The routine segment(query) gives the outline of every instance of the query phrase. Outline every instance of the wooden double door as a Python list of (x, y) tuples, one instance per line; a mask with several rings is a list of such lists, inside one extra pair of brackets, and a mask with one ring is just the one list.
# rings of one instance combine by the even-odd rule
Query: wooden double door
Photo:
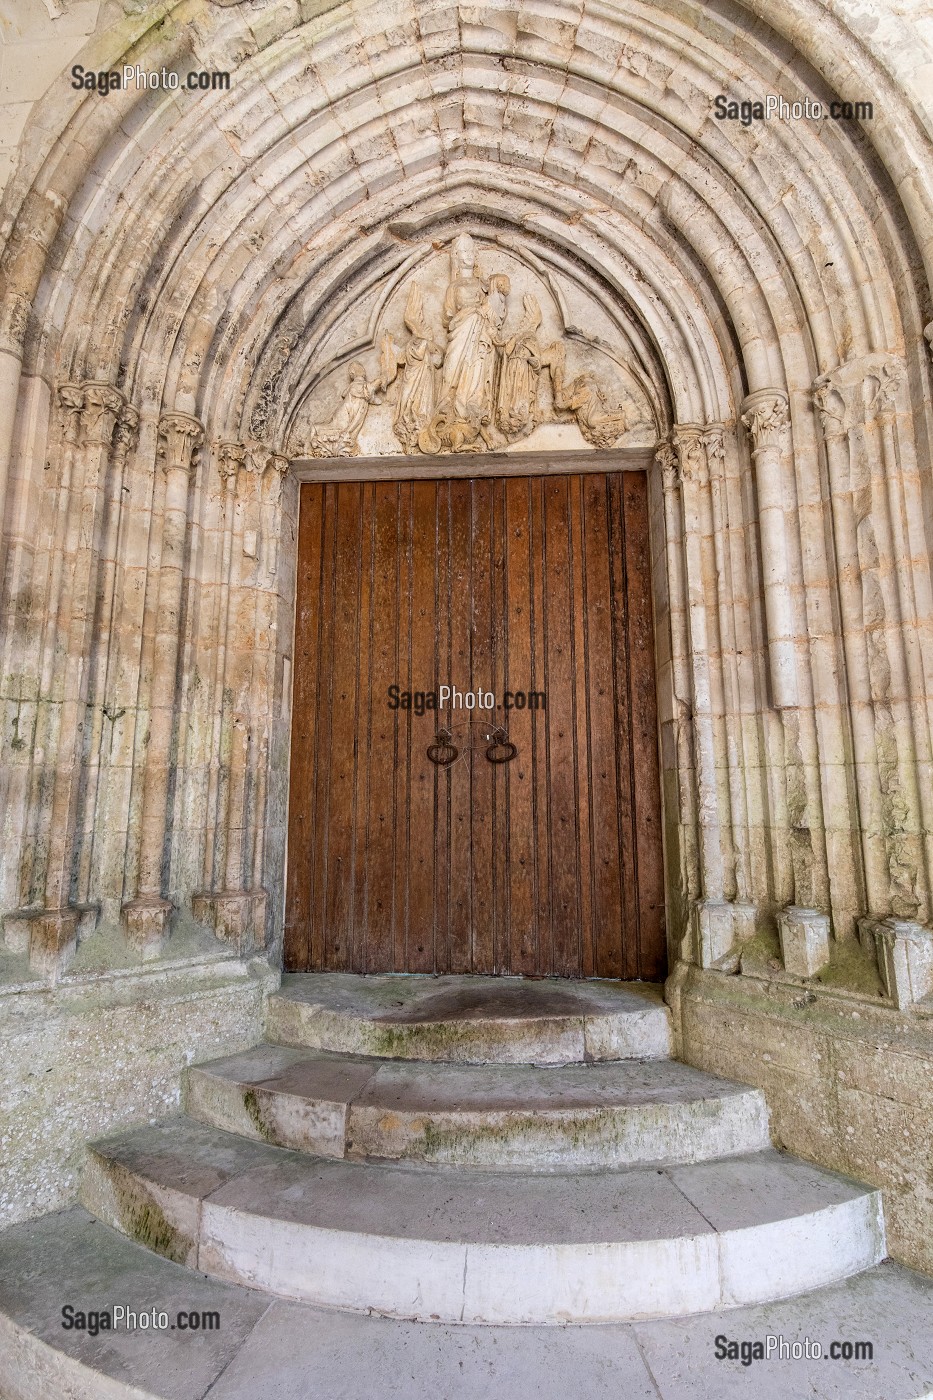
[(492, 479), (306, 484), (301, 489), (289, 821), (285, 961), (288, 970), (397, 971), (659, 979), (666, 972), (655, 687), (648, 558), (646, 477), (635, 471)]

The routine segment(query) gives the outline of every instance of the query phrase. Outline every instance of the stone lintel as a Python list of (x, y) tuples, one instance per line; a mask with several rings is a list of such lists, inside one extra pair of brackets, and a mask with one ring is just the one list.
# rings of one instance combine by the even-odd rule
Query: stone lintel
[(155, 897), (145, 897), (124, 903), (122, 910), (124, 929), (129, 942), (140, 952), (144, 961), (156, 960), (160, 955), (167, 935), (174, 907), (171, 901)]
[(814, 909), (790, 906), (778, 913), (778, 920), (783, 960), (786, 971), (795, 977), (812, 978), (829, 962), (830, 919), (828, 915)]

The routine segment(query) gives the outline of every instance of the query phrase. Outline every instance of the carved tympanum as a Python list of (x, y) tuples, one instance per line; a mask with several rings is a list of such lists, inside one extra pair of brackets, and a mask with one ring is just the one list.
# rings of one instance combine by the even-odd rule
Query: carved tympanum
[[(440, 258), (434, 257), (403, 286), (402, 329), (385, 310), (375, 336), (380, 365), (369, 370), (359, 357), (346, 364), (339, 401), (330, 389), (330, 417), (315, 411), (294, 448), (314, 457), (351, 456), (363, 450), (360, 441), (371, 409), (387, 406), (395, 445), (376, 450), (426, 454), (508, 449), (546, 423), (575, 425), (586, 442), (601, 449), (614, 446), (633, 424), (643, 429), (649, 416), (631, 389), (624, 404), (617, 370), (613, 377), (611, 356), (576, 331), (574, 355), (584, 363), (568, 372), (568, 340), (552, 295), (547, 318), (541, 300), (549, 295), (544, 276), (521, 265), (516, 253), (505, 254), (521, 285), (500, 268), (480, 266), (478, 245), (470, 234), (460, 234)], [(492, 250), (483, 248), (484, 265)]]

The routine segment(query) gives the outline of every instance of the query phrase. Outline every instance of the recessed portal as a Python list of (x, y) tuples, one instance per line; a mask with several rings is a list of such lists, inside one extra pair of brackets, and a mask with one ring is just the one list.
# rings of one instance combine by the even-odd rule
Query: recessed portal
[(291, 970), (390, 971), (661, 979), (666, 971), (655, 689), (649, 574), (646, 475), (628, 472), (476, 479), (305, 484), (301, 492), (286, 925), (286, 967)]

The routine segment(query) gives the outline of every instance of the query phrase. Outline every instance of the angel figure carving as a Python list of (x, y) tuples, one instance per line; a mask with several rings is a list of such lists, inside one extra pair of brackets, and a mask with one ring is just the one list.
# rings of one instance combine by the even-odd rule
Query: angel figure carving
[(524, 317), (519, 326), (503, 345), (497, 399), (496, 424), (506, 436), (525, 435), (537, 425), (538, 408), (538, 388), (542, 363), (537, 334), (542, 318), (541, 307), (533, 296), (526, 294), (523, 298)]
[(310, 457), (350, 456), (358, 454), (358, 438), (370, 405), (379, 401), (379, 397), (386, 387), (382, 377), (369, 382), (364, 364), (353, 360), (348, 367), (348, 384), (342, 396), (342, 402), (330, 424), (315, 424), (311, 426), (307, 447)]
[(431, 422), (436, 408), (438, 371), (443, 363), (443, 351), (434, 339), (426, 321), (421, 290), (417, 282), (413, 282), (409, 291), (404, 316), (404, 323), (411, 337), (404, 349), (397, 348), (388, 331), (384, 332), (382, 350), (382, 379), (386, 385), (393, 384), (401, 369), (401, 382), (397, 394), (393, 424), (395, 434), (407, 452), (417, 451), (419, 433)]

